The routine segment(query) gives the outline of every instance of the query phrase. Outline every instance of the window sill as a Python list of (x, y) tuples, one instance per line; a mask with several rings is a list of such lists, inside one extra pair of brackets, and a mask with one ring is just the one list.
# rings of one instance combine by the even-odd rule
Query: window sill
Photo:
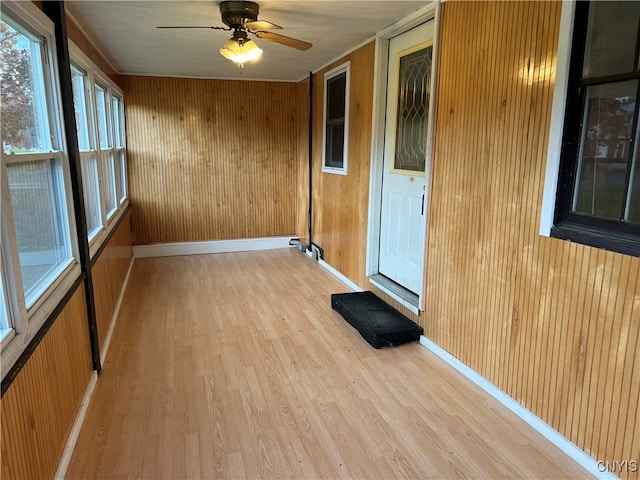
[(590, 227), (586, 227), (581, 225), (567, 222), (554, 226), (551, 231), (551, 237), (574, 242), (614, 252), (633, 256), (640, 257), (640, 240), (637, 236), (619, 233), (613, 233), (607, 230)]
[(322, 173), (325, 173), (334, 174), (346, 176), (347, 172), (345, 168), (329, 167), (323, 167), (322, 169)]

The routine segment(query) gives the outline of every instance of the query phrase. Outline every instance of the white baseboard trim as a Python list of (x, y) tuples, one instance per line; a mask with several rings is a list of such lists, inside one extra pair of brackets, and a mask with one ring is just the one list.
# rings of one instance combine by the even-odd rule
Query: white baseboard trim
[(100, 360), (102, 365), (104, 365), (107, 353), (115, 326), (119, 313), (124, 295), (128, 284), (134, 261), (134, 257), (132, 256), (126, 276), (120, 291), (108, 329), (106, 333), (104, 342), (101, 348)]
[(293, 238), (298, 238), (294, 235), (284, 237), (272, 237), (226, 240), (222, 240), (199, 242), (190, 242), (168, 243), (134, 246), (133, 250), (135, 258), (141, 258), (171, 256), (223, 253), (287, 248), (291, 247), (288, 242)]
[(365, 291), (361, 287), (323, 260), (319, 260), (318, 262), (321, 266), (332, 274), (355, 292), (360, 292)]
[(435, 354), (489, 394), (533, 428), (596, 478), (609, 480), (618, 479), (614, 474), (603, 470), (603, 464), (594, 459), (560, 433), (495, 385), (445, 350), (424, 336), (421, 336), (420, 343), (430, 351)]
[(96, 386), (98, 376), (95, 370), (92, 373), (80, 407), (69, 436), (56, 472), (54, 478), (57, 480), (64, 480), (79, 436), (80, 431), (84, 422), (87, 411)]

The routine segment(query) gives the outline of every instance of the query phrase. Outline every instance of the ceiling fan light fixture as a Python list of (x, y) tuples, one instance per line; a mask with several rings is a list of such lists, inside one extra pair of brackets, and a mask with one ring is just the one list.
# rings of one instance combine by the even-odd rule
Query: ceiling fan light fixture
[(261, 56), (263, 52), (253, 40), (247, 40), (241, 43), (233, 37), (231, 37), (220, 50), (220, 54), (224, 57), (232, 61), (241, 66), (245, 63), (256, 60)]

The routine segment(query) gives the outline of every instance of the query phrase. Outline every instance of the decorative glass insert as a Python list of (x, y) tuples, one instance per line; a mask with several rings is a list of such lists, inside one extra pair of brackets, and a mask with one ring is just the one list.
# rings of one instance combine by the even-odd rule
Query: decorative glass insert
[(400, 58), (399, 72), (398, 93), (397, 124), (394, 169), (419, 172), (424, 172), (426, 158), (431, 69), (432, 65), (432, 45), (404, 56)]

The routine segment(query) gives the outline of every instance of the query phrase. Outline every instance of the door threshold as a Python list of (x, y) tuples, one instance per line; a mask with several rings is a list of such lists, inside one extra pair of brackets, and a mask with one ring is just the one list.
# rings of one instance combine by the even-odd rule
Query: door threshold
[(379, 288), (384, 292), (406, 307), (415, 314), (419, 314), (419, 296), (413, 292), (409, 290), (385, 276), (381, 274), (375, 274), (369, 277), (372, 284)]

